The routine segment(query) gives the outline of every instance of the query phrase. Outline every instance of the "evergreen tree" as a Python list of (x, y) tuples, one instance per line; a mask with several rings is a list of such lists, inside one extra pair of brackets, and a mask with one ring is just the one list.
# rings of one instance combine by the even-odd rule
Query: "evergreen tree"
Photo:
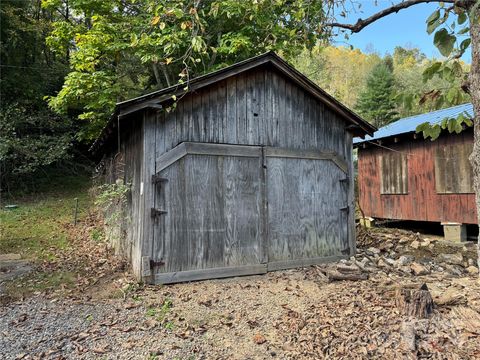
[(383, 126), (399, 118), (396, 109), (396, 104), (394, 98), (394, 83), (395, 81), (391, 66), (384, 61), (373, 68), (367, 79), (366, 86), (364, 90), (359, 95), (356, 110), (366, 119), (378, 127)]

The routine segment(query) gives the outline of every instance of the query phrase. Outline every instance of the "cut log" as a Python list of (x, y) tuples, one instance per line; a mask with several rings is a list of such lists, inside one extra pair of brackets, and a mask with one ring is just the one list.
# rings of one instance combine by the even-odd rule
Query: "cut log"
[(337, 271), (329, 271), (327, 274), (329, 281), (344, 281), (342, 280), (353, 281), (364, 280), (368, 279), (368, 275), (364, 273), (352, 273), (344, 274)]
[(337, 270), (342, 273), (346, 273), (357, 272), (359, 271), (357, 267), (357, 266), (348, 265), (338, 264), (337, 263), (336, 270)]
[(396, 305), (402, 314), (419, 318), (428, 318), (433, 311), (434, 303), (431, 295), (425, 283), (418, 290), (405, 288), (397, 288), (396, 293), (395, 299)]

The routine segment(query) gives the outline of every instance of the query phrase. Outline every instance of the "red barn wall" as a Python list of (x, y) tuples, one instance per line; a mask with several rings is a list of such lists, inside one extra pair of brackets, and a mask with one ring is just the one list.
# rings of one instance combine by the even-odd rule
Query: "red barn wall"
[[(470, 130), (460, 134), (442, 136), (435, 141), (420, 139), (413, 139), (412, 135), (407, 138), (402, 139), (397, 143), (382, 143), (383, 147), (370, 143), (363, 149), (361, 144), (358, 150), (358, 186), (360, 207), (365, 215), (375, 218), (440, 222), (456, 222), (470, 224), (477, 224), (477, 220), (475, 204), (475, 197), (474, 193), (462, 194), (437, 194), (435, 184), (435, 164), (434, 159), (436, 147), (449, 145), (461, 142), (473, 142), (473, 134)], [(408, 194), (380, 194), (380, 156), (385, 152), (392, 151), (384, 147), (408, 154)]]

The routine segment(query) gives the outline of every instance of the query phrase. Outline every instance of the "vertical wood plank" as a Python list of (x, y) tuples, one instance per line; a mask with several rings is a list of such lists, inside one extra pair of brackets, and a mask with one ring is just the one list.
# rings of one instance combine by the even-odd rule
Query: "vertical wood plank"
[(237, 116), (237, 99), (236, 88), (237, 86), (236, 77), (232, 77), (227, 80), (227, 90), (226, 119), (226, 127), (224, 137), (226, 143), (233, 144), (238, 144), (237, 130), (239, 126)]

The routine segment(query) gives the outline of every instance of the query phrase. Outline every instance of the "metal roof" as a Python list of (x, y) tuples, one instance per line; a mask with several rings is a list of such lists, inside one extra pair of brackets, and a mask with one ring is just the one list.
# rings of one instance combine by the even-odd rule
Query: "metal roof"
[(376, 140), (393, 136), (408, 133), (415, 132), (418, 125), (427, 122), (431, 124), (437, 124), (446, 118), (455, 118), (462, 113), (466, 112), (471, 117), (473, 117), (473, 107), (471, 103), (464, 104), (423, 114), (413, 116), (400, 119), (396, 121), (378, 129), (372, 136), (367, 136), (363, 139), (358, 137), (354, 138), (353, 143), (358, 144), (369, 141)]

